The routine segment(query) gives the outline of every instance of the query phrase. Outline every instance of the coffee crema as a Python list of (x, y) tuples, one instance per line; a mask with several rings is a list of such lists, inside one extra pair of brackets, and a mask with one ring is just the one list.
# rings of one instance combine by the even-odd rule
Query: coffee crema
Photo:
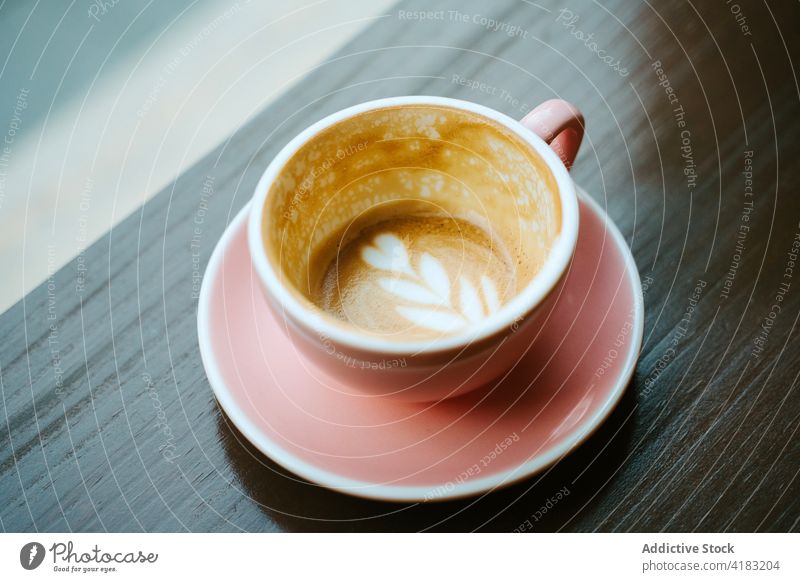
[(560, 229), (560, 205), (554, 176), (533, 148), (508, 128), (481, 115), (451, 107), (418, 105), (372, 110), (341, 121), (324, 130), (292, 156), (273, 184), (265, 206), (262, 226), (268, 259), (276, 265), (283, 281), (300, 300), (312, 303), (342, 325), (399, 340), (413, 340), (463, 332), (492, 316), (528, 284), (543, 265)]
[(405, 210), (403, 203), (389, 203), (394, 216), (386, 219), (387, 209), (379, 207), (377, 212), (369, 212), (332, 239), (311, 262), (312, 271), (322, 275), (311, 298), (323, 310), (366, 331), (384, 334), (423, 337), (463, 331), (499, 310), (507, 294), (514, 290), (515, 268), (500, 240), (465, 219), (434, 214), (418, 214)]

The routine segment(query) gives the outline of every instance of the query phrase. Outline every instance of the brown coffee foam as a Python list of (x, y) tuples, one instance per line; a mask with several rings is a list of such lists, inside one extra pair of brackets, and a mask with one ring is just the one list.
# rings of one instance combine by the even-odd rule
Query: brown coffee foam
[[(559, 232), (561, 211), (555, 178), (543, 160), (521, 138), (503, 126), (480, 115), (448, 107), (432, 106), (391, 107), (367, 112), (330, 126), (298, 150), (283, 168), (271, 188), (264, 211), (264, 235), (268, 257), (300, 300), (314, 303), (320, 263), (314, 260), (325, 246), (330, 253), (332, 240), (352, 223), (353, 218), (391, 201), (422, 205), (428, 213), (432, 204), (442, 216), (453, 215), (494, 233), (516, 269), (514, 294), (526, 286), (539, 270)], [(378, 211), (372, 219), (384, 219)], [(406, 206), (411, 215), (417, 212)]]
[[(420, 277), (422, 256), (426, 254), (434, 258), (446, 271), (452, 290), (448, 298), (452, 305), (435, 310), (458, 311), (459, 284), (463, 278), (480, 286), (481, 276), (490, 279), (494, 284), (501, 304), (515, 291), (516, 268), (499, 238), (464, 219), (440, 214), (435, 207), (426, 209), (424, 205), (396, 202), (380, 205), (372, 212), (365, 213), (325, 244), (311, 262), (311, 271), (320, 275), (313, 287), (312, 301), (328, 313), (365, 331), (383, 335), (422, 338), (442, 335), (442, 331), (415, 325), (394, 309), (398, 305), (415, 306), (414, 301), (401, 298), (381, 287), (381, 280), (400, 280), (426, 285)], [(363, 248), (374, 245), (375, 237), (388, 233), (398, 239), (408, 251), (409, 266), (413, 273), (394, 273), (375, 268), (362, 259)], [(481, 306), (485, 312), (490, 307), (482, 297)], [(416, 307), (431, 308), (424, 304)]]

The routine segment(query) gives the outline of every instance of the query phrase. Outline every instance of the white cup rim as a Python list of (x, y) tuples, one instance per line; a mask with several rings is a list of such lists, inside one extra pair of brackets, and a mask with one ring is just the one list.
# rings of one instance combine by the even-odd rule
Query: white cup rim
[[(248, 244), (252, 262), (258, 276), (268, 293), (289, 316), (340, 348), (347, 347), (363, 351), (391, 355), (409, 355), (459, 349), (493, 336), (507, 329), (537, 307), (554, 288), (568, 267), (577, 243), (579, 216), (577, 196), (574, 184), (565, 166), (547, 143), (517, 120), (488, 107), (459, 99), (433, 96), (402, 96), (369, 101), (340, 110), (316, 122), (300, 133), (282, 148), (265, 170), (256, 187), (248, 221)], [(561, 229), (542, 267), (525, 288), (491, 317), (462, 333), (449, 335), (433, 340), (389, 340), (335, 323), (318, 309), (309, 307), (300, 302), (284, 285), (267, 257), (261, 226), (264, 206), (272, 184), (285, 165), (300, 148), (323, 130), (341, 121), (365, 112), (383, 108), (413, 105), (441, 106), (476, 113), (499, 123), (514, 133), (534, 149), (545, 162), (556, 180), (561, 207)]]

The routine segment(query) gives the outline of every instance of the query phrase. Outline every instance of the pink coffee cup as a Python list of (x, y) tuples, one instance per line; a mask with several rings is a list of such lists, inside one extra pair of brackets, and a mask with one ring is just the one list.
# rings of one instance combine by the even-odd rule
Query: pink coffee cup
[[(568, 171), (575, 159), (584, 131), (583, 117), (575, 107), (562, 100), (547, 100), (519, 121), (481, 105), (444, 97), (410, 96), (376, 100), (350, 107), (320, 120), (291, 140), (269, 164), (256, 188), (248, 221), (248, 243), (253, 265), (270, 308), (303, 358), (330, 378), (369, 395), (416, 401), (433, 401), (462, 394), (501, 378), (527, 351), (554, 303), (559, 285), (564, 281), (577, 242), (579, 213), (575, 187)], [(513, 292), (462, 329), (426, 338), (371, 333), (321, 309), (310, 294), (311, 281), (316, 276), (310, 256), (325, 234), (355, 219), (369, 206), (397, 200), (397, 193), (364, 185), (399, 168), (422, 180), (409, 186), (416, 204), (432, 204), (452, 214), (478, 215), (488, 228), (508, 238), (521, 273)], [(463, 199), (446, 190), (463, 181)], [(455, 275), (452, 294), (458, 295)], [(427, 187), (444, 181), (446, 187)]]

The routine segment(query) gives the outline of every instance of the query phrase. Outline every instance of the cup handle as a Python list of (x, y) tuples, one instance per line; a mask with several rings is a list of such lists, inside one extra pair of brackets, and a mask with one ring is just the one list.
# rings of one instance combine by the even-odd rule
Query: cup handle
[(552, 99), (542, 103), (527, 114), (521, 121), (522, 125), (531, 130), (548, 143), (560, 158), (569, 171), (577, 155), (584, 133), (584, 118), (580, 111), (568, 102), (558, 99)]

